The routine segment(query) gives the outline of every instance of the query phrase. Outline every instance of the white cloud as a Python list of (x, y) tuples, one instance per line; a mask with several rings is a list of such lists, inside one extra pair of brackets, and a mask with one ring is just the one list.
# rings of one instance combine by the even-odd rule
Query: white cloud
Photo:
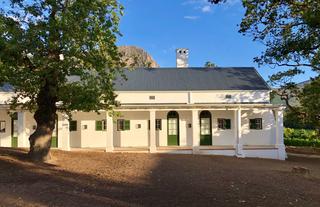
[(184, 19), (193, 20), (195, 20), (199, 18), (199, 16), (184, 16)]
[(227, 9), (231, 7), (239, 5), (241, 2), (241, 0), (228, 0), (225, 2), (218, 4), (220, 5), (215, 5), (208, 2), (208, 0), (187, 0), (182, 3), (183, 6), (190, 6), (194, 8), (195, 10), (199, 10), (203, 12), (204, 13), (208, 13), (213, 11), (211, 10), (215, 7), (221, 7), (225, 9)]
[(206, 5), (202, 7), (201, 10), (202, 12), (206, 13), (211, 12), (211, 6), (210, 5)]

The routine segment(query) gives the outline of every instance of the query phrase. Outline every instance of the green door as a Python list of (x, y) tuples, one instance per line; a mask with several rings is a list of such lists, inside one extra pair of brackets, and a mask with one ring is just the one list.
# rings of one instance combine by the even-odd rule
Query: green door
[(211, 115), (209, 111), (204, 111), (200, 113), (200, 145), (204, 145), (204, 146), (208, 145), (212, 145), (212, 140), (211, 119)]
[(11, 147), (18, 147), (18, 118), (17, 113), (14, 113), (11, 118)]
[(178, 113), (173, 111), (168, 113), (168, 133), (168, 146), (179, 146), (179, 120)]

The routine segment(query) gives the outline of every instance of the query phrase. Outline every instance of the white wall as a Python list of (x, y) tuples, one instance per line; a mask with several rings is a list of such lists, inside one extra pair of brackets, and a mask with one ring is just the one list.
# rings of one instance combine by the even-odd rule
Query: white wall
[(13, 98), (11, 97), (15, 94), (14, 93), (8, 92), (0, 92), (0, 105), (3, 104), (4, 104), (11, 98)]
[(8, 114), (8, 110), (2, 109), (0, 109), (0, 121), (5, 121), (6, 125), (6, 129), (5, 133), (0, 133), (0, 146), (3, 147), (11, 147), (11, 119), (9, 115)]
[[(210, 111), (212, 116), (212, 144), (215, 145), (234, 145), (236, 144), (235, 133), (236, 130), (235, 129), (236, 126), (234, 120), (234, 111), (232, 110), (225, 111), (221, 110), (217, 111)], [(231, 120), (231, 129), (219, 129), (218, 126), (218, 118), (232, 119)]]
[[(275, 134), (274, 121), (274, 116), (272, 110), (266, 109), (259, 109), (261, 110), (253, 109), (255, 110), (247, 111), (242, 111), (242, 139), (241, 141), (243, 145), (274, 145), (276, 139)], [(259, 130), (249, 129), (249, 119), (251, 119), (252, 118), (262, 118), (262, 130)]]
[[(115, 93), (118, 95), (117, 100), (124, 104), (147, 104), (154, 103), (152, 104), (175, 103), (222, 103), (252, 103), (270, 102), (269, 91), (189, 91), (178, 91), (174, 92), (170, 91), (166, 91), (160, 92), (161, 91), (149, 92), (123, 92), (119, 91)], [(155, 100), (150, 100), (149, 97), (151, 96), (155, 96)], [(224, 96), (231, 95), (231, 99), (228, 99)]]
[[(179, 115), (179, 138), (180, 146), (192, 146), (192, 129), (187, 126), (192, 123), (192, 112), (190, 111), (176, 111)], [(157, 130), (156, 132), (157, 146), (168, 146), (167, 137), (167, 115), (169, 111), (159, 111), (161, 112), (156, 112), (156, 119), (162, 119), (162, 130)]]
[[(191, 97), (192, 103), (254, 103), (269, 102), (270, 100), (269, 95), (269, 91), (206, 91), (202, 92), (193, 92), (191, 93)], [(231, 95), (230, 99), (226, 98), (226, 95)]]
[[(85, 147), (83, 148), (88, 147), (88, 148), (93, 147), (105, 147), (106, 145), (107, 134), (106, 131), (97, 131), (95, 130), (95, 126), (96, 120), (105, 120), (106, 118), (106, 113), (104, 112), (98, 114), (94, 112), (73, 112), (72, 115), (72, 120), (76, 120), (77, 122), (77, 131), (71, 131), (70, 134), (70, 147), (76, 148)], [(87, 125), (87, 129), (84, 129), (84, 125)]]
[[(114, 146), (117, 147), (148, 147), (149, 145), (149, 132), (148, 128), (149, 112), (140, 111), (138, 112), (121, 112), (120, 117), (115, 118), (114, 129)], [(118, 131), (117, 130), (117, 119), (123, 119), (130, 120), (130, 130)], [(138, 128), (138, 124), (140, 124), (142, 128)]]

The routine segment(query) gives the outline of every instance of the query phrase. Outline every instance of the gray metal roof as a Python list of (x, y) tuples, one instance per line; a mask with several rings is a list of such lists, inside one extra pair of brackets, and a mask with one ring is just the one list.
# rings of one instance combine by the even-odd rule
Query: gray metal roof
[[(255, 68), (249, 67), (229, 67), (227, 68), (157, 68), (147, 69), (143, 68), (132, 70), (125, 70), (125, 73), (127, 80), (120, 78), (115, 82), (115, 91), (164, 91), (207, 90), (270, 90), (268, 85), (258, 73)], [(5, 84), (0, 87), (0, 92), (13, 92), (13, 87), (9, 84)], [(73, 76), (69, 79), (75, 78)]]
[(207, 90), (271, 90), (264, 80), (258, 73), (255, 68), (249, 67), (229, 67), (223, 68), (217, 67), (215, 68), (159, 68), (145, 69), (125, 70), (125, 74), (128, 80), (120, 79), (115, 82), (115, 91), (164, 91)]
[(0, 83), (0, 92), (13, 92), (14, 90), (12, 86), (6, 83), (2, 85)]

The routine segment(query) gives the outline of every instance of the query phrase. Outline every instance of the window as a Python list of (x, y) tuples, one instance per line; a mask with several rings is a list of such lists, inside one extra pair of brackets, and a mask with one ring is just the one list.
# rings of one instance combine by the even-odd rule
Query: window
[(226, 99), (231, 99), (233, 97), (229, 94), (228, 94), (226, 95), (225, 96)]
[(106, 122), (106, 120), (97, 120), (96, 122), (95, 129), (96, 127), (96, 131), (105, 131), (107, 127)]
[(200, 129), (201, 135), (210, 135), (211, 133), (210, 124), (211, 126), (210, 122), (211, 122), (210, 118), (201, 118), (200, 126), (202, 127)]
[(160, 119), (156, 119), (156, 123), (155, 121), (156, 126), (156, 130), (162, 130), (162, 120)]
[(6, 122), (4, 121), (0, 121), (0, 133), (5, 133), (6, 131)]
[(250, 119), (250, 124), (249, 122), (250, 128), (250, 129), (254, 129), (261, 130), (262, 128), (262, 118), (257, 118), (253, 119)]
[(155, 100), (155, 96), (149, 96), (149, 100)]
[(117, 122), (117, 130), (119, 131), (130, 130), (130, 120), (118, 119)]
[(175, 118), (169, 118), (168, 121), (168, 135), (177, 135), (177, 121), (179, 121)]
[(77, 122), (78, 121), (73, 120), (69, 121), (69, 131), (77, 131)]
[(218, 128), (221, 129), (231, 129), (231, 120), (229, 119), (225, 119), (219, 118), (218, 121)]
[[(156, 119), (155, 122), (155, 126), (156, 130), (162, 130), (162, 120), (160, 119)], [(148, 120), (148, 130), (150, 130), (150, 120)]]

